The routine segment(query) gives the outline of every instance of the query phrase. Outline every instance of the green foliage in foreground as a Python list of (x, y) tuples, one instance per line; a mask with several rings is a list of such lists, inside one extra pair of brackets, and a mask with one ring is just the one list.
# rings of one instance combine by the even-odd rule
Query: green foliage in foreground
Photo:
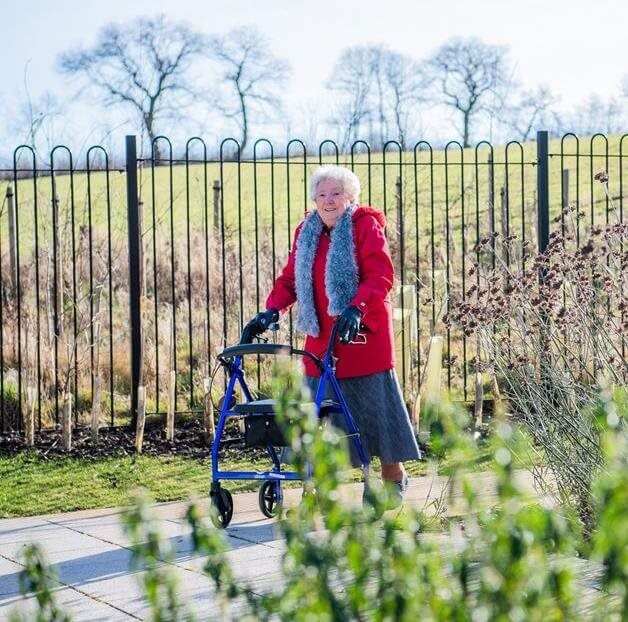
[[(38, 607), (36, 618), (36, 622), (70, 622), (71, 618), (57, 607), (53, 593), (56, 588), (56, 574), (52, 569), (39, 545), (26, 545), (22, 555), (25, 569), (19, 576), (20, 588), (23, 593), (34, 592)], [(10, 617), (11, 621), (19, 622), (22, 618), (15, 614)]]
[[(245, 583), (238, 581), (225, 555), (227, 547), (221, 533), (204, 522), (198, 507), (191, 504), (187, 514), (196, 553), (206, 556), (204, 569), (228, 615), (229, 604), (235, 600), (244, 611), (237, 616), (242, 620), (544, 620), (623, 620), (627, 614), (628, 458), (625, 419), (625, 395), (601, 396), (597, 417), (604, 437), (606, 465), (594, 488), (598, 507), (598, 524), (588, 548), (591, 558), (604, 562), (603, 591), (585, 619), (579, 612), (570, 558), (584, 548), (577, 531), (558, 509), (526, 502), (514, 479), (513, 457), (518, 436), (505, 421), (497, 421), (492, 448), (492, 469), (497, 481), (498, 507), (492, 510), (479, 508), (472, 478), (467, 477), (466, 466), (474, 461), (478, 451), (474, 438), (463, 432), (461, 414), (450, 407), (442, 407), (432, 434), (436, 454), (448, 454), (453, 475), (461, 484), (472, 511), (465, 519), (465, 534), (452, 530), (450, 544), (445, 546), (422, 533), (420, 513), (409, 510), (395, 517), (383, 513), (387, 491), (373, 487), (364, 508), (347, 507), (338, 500), (338, 487), (347, 464), (343, 441), (331, 429), (319, 429), (315, 416), (290, 406), (294, 402), (304, 402), (299, 381), (292, 372), (279, 375), (283, 420), (289, 422), (288, 432), (295, 455), (295, 466), (305, 472), (307, 463), (313, 465), (312, 478), (305, 482), (301, 505), (283, 514), (278, 525), (287, 545), (276, 593), (254, 595)], [(154, 620), (192, 619), (183, 602), (178, 598), (176, 581), (168, 562), (173, 554), (159, 534), (147, 500), (143, 496), (125, 517), (125, 527), (135, 543), (134, 563), (146, 570), (142, 579)], [(43, 575), (27, 564), (26, 575), (35, 577)]]

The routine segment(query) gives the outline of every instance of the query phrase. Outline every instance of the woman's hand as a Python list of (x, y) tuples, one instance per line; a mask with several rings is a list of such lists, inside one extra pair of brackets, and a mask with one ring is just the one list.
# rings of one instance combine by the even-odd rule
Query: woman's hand
[(337, 322), (340, 339), (342, 343), (348, 343), (354, 340), (358, 333), (362, 316), (362, 312), (355, 306), (348, 306), (339, 317)]
[(251, 336), (256, 336), (266, 331), (270, 325), (278, 321), (279, 317), (279, 312), (275, 309), (267, 309), (267, 310), (257, 313), (255, 317), (248, 323), (247, 327), (250, 330)]

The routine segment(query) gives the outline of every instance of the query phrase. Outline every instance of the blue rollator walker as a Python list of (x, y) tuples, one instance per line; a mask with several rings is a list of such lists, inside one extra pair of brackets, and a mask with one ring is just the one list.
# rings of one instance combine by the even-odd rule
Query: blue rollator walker
[[(218, 361), (226, 371), (228, 379), (227, 389), (221, 404), (216, 432), (211, 448), (212, 470), (212, 481), (209, 494), (211, 503), (215, 511), (210, 514), (215, 527), (226, 528), (231, 521), (233, 514), (233, 499), (229, 491), (221, 486), (221, 480), (261, 480), (258, 499), (261, 512), (268, 518), (276, 516), (283, 499), (282, 481), (293, 481), (302, 479), (298, 472), (282, 470), (276, 447), (286, 444), (275, 420), (275, 401), (271, 399), (254, 400), (246, 382), (243, 366), (243, 355), (295, 355), (307, 357), (314, 362), (321, 372), (320, 380), (314, 399), (315, 411), (319, 419), (336, 412), (343, 415), (349, 439), (353, 442), (366, 482), (370, 464), (361, 441), (359, 431), (351, 414), (335, 375), (335, 361), (333, 352), (338, 335), (338, 326), (336, 322), (332, 330), (326, 351), (322, 359), (306, 351), (279, 344), (252, 342), (254, 335), (249, 326), (245, 327), (239, 345), (226, 348), (218, 357)], [(244, 418), (244, 442), (247, 447), (265, 447), (272, 462), (272, 468), (268, 471), (224, 471), (219, 468), (219, 452), (227, 419), (231, 417)], [(236, 405), (234, 394), (238, 382), (247, 401)], [(336, 400), (324, 399), (327, 384), (331, 384)]]

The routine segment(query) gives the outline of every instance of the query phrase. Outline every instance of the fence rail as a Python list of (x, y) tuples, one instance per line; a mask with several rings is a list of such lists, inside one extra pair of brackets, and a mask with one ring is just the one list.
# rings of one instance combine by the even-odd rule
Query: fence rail
[[(468, 270), (481, 259), (475, 248), (485, 237), (505, 264), (526, 267), (526, 255), (498, 242), (513, 237), (545, 247), (552, 231), (569, 229), (564, 206), (575, 207), (574, 243), (579, 246), (592, 226), (624, 219), (624, 179), (628, 162), (628, 135), (609, 137), (597, 134), (584, 140), (570, 133), (554, 141), (540, 131), (535, 144), (512, 141), (498, 148), (485, 141), (467, 150), (454, 140), (439, 151), (423, 140), (406, 152), (393, 140), (376, 154), (365, 141), (358, 141), (344, 154), (333, 141), (323, 141), (312, 157), (301, 140), (291, 140), (279, 151), (267, 138), (256, 141), (249, 157), (241, 157), (238, 142), (230, 137), (221, 143), (218, 158), (208, 158), (208, 145), (196, 136), (186, 142), (183, 157), (175, 157), (172, 143), (162, 135), (153, 141), (150, 158), (137, 158), (135, 137), (127, 137), (126, 168), (111, 168), (109, 154), (101, 146), (92, 146), (80, 163), (66, 146), (56, 146), (43, 164), (26, 144), (15, 148), (11, 178), (0, 182), (3, 197), (0, 227), (0, 428), (21, 428), (26, 410), (34, 411), (38, 429), (58, 425), (63, 393), (73, 394), (75, 424), (85, 424), (94, 408), (107, 425), (128, 424), (136, 408), (138, 386), (146, 386), (147, 412), (164, 413), (168, 408), (171, 378), (175, 379), (174, 409), (180, 414), (201, 410), (205, 386), (217, 354), (226, 345), (236, 341), (244, 323), (260, 308), (290, 248), (294, 229), (310, 205), (306, 190), (312, 170), (322, 163), (338, 163), (354, 170), (362, 182), (361, 201), (382, 209), (388, 219), (387, 234), (396, 270), (394, 305), (398, 373), (408, 401), (416, 394), (430, 336), (441, 333), (445, 339), (444, 362), (448, 388), (467, 400), (474, 349), (463, 334), (445, 327), (442, 320), (449, 307), (453, 289), (465, 293), (474, 280)], [(262, 360), (251, 368), (261, 391), (268, 389), (269, 370)], [(295, 344), (298, 340), (290, 314), (276, 338)], [(608, 195), (594, 177), (603, 169), (608, 176)]]

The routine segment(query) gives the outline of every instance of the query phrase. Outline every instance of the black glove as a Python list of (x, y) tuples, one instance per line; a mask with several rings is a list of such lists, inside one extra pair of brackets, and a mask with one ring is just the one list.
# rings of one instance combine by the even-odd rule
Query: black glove
[(348, 306), (342, 313), (337, 320), (338, 334), (342, 343), (350, 343), (357, 335), (359, 330), (362, 313), (356, 306)]
[(250, 331), (251, 337), (261, 334), (267, 330), (270, 325), (278, 321), (279, 317), (279, 312), (274, 309), (267, 309), (267, 310), (257, 313), (255, 317), (248, 323), (247, 327)]

